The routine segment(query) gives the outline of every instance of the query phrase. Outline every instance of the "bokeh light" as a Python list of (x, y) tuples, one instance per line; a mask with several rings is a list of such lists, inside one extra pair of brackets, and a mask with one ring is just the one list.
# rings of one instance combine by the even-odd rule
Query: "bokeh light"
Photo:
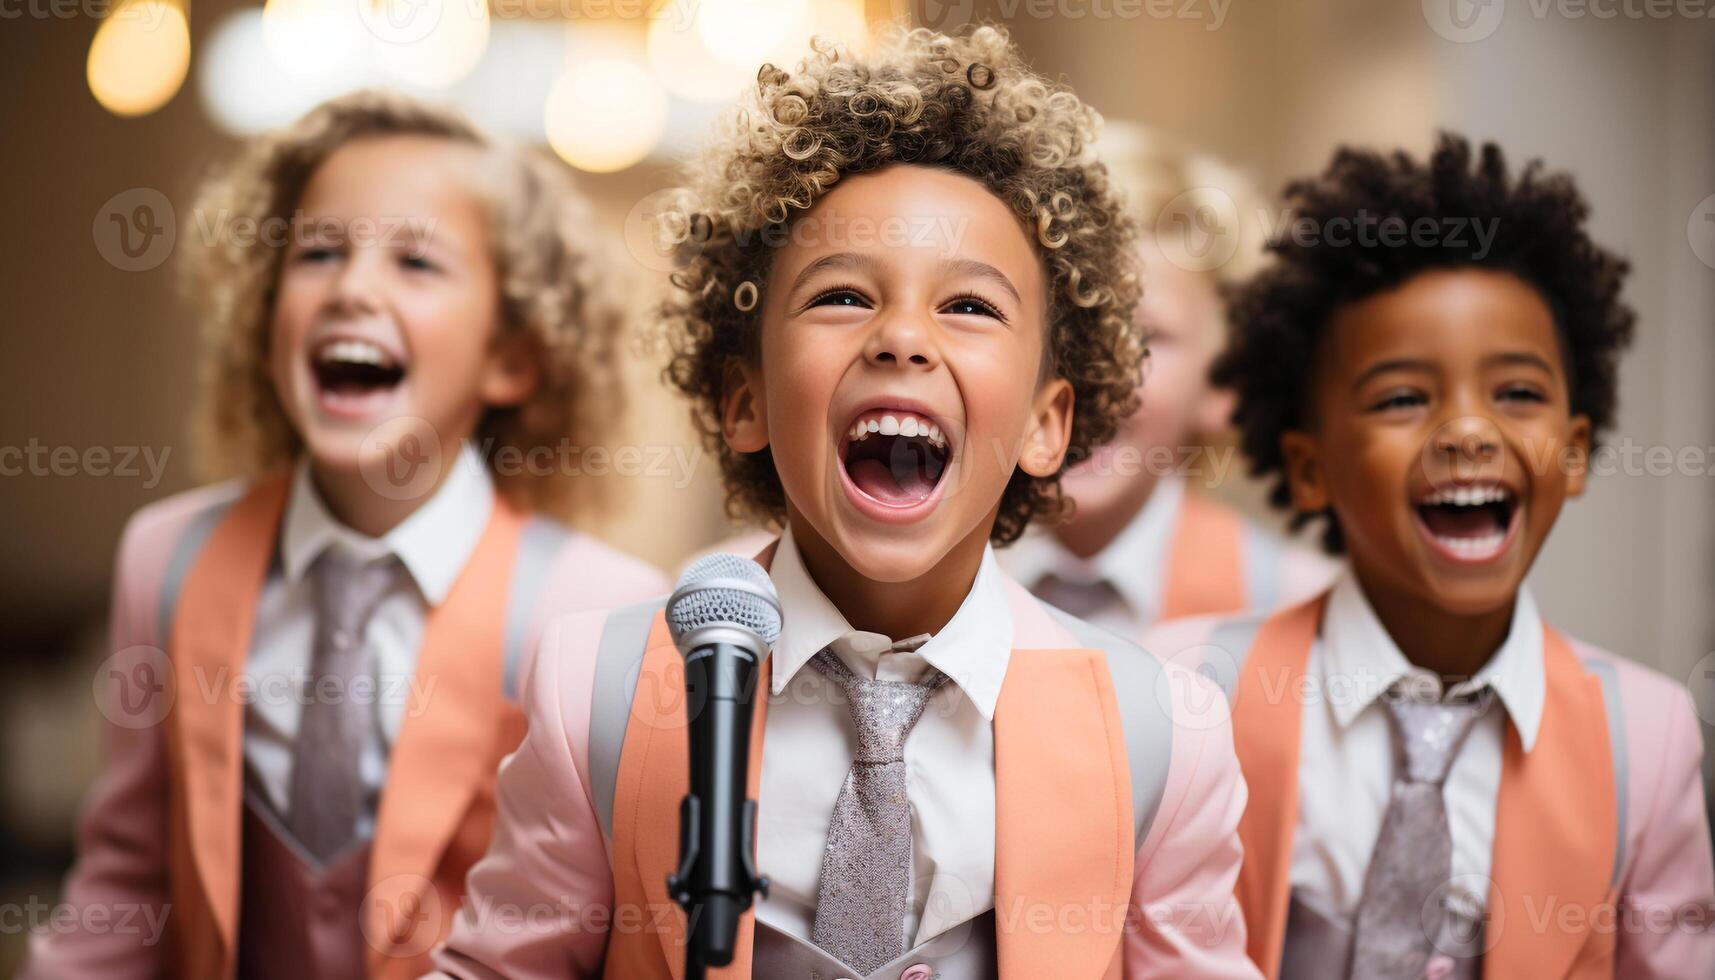
[(188, 73), (191, 54), (190, 32), (183, 8), (167, 0), (129, 0), (115, 7), (97, 30), (91, 43), (86, 64), (87, 81), (92, 95), (106, 110), (121, 116), (141, 116), (160, 108), (178, 92)]
[(547, 99), (544, 122), (547, 139), (556, 154), (571, 165), (590, 172), (609, 172), (624, 169), (644, 159), (658, 144), (666, 128), (668, 108), (666, 92), (642, 63), (623, 58), (598, 58), (574, 64), (554, 86)]

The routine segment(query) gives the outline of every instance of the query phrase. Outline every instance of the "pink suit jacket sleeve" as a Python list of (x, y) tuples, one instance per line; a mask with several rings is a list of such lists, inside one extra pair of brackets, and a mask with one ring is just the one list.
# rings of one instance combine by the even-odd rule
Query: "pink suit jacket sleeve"
[(1715, 876), (1701, 767), (1703, 749), (1700, 727), (1689, 693), (1683, 686), (1639, 664), (1580, 643), (1579, 655), (1608, 661), (1617, 668), (1624, 708), (1628, 770), (1626, 797), (1626, 849), (1617, 896), (1621, 915), (1615, 950), (1615, 977), (1643, 980), (1715, 976)]
[(1138, 919), (1125, 933), (1125, 976), (1129, 979), (1194, 977), (1216, 980), (1260, 978), (1259, 972), (1246, 955), (1246, 931), (1234, 888), (1243, 855), (1237, 828), (1248, 795), (1234, 749), (1225, 696), (1212, 682), (1180, 665), (1164, 662), (1166, 688), (1171, 694), (1174, 723), (1169, 775), (1154, 821), (1137, 854), (1131, 903)]
[(136, 692), (124, 689), (145, 670), (164, 671), (166, 664), (158, 606), (169, 560), (181, 534), (199, 513), (237, 492), (236, 485), (223, 485), (182, 494), (142, 509), (130, 520), (122, 536), (116, 563), (108, 644), (113, 657), (102, 665), (108, 683), (104, 715), (104, 767), (86, 798), (78, 832), (78, 860), (66, 877), (59, 908), (46, 927), (32, 936), (28, 961), (18, 976), (24, 980), (117, 980), (161, 976), (166, 968), (162, 942), (170, 910), (166, 848), (169, 831), (164, 727), (156, 702), (147, 702), (141, 711), (127, 714), (122, 699)]
[(445, 944), (433, 954), (439, 976), (479, 980), (561, 980), (599, 976), (613, 904), (609, 852), (590, 794), (587, 772), (588, 740), (595, 647), (605, 613), (573, 613), (549, 623), (523, 687), (528, 732), (518, 749), (502, 763), (497, 781), (497, 823), (489, 850), (468, 875), (465, 901)]

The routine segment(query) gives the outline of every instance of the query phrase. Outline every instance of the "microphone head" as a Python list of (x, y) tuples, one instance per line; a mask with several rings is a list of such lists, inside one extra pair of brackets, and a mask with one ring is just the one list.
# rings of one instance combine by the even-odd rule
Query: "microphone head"
[(782, 617), (776, 591), (767, 573), (754, 560), (731, 554), (718, 553), (702, 557), (684, 572), (666, 606), (666, 619), (675, 644), (692, 631), (714, 626), (735, 627), (750, 631), (771, 648), (780, 636)]

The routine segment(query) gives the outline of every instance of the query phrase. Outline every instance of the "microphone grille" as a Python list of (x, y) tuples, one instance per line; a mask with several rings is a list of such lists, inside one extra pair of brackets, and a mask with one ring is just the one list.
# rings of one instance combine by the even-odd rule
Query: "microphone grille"
[(716, 624), (732, 624), (748, 629), (772, 647), (779, 637), (782, 621), (775, 588), (767, 573), (754, 560), (730, 554), (718, 553), (699, 559), (684, 572), (667, 606), (666, 619), (675, 642), (688, 631)]

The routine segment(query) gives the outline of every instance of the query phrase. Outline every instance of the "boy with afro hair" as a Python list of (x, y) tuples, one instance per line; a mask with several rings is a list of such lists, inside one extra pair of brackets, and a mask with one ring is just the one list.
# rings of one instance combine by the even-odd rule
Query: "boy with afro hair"
[(1428, 160), (1342, 148), (1322, 175), (1288, 185), (1294, 232), (1271, 244), (1274, 262), (1233, 297), (1234, 337), (1214, 376), (1240, 393), (1236, 416), (1254, 472), (1276, 478), (1272, 499), (1304, 521), (1325, 521), (1325, 549), (1346, 554), (1351, 568), (1324, 596), (1268, 617), (1163, 626), (1145, 642), (1222, 679), (1231, 693), (1235, 740), (1252, 794), (1240, 831), (1246, 848), (1239, 886), (1253, 959), (1269, 977), (1686, 977), (1715, 975), (1715, 948), (1706, 931), (1715, 885), (1700, 772), (1701, 736), (1687, 690), (1641, 666), (1546, 627), (1524, 580), (1565, 500), (1583, 492), (1593, 440), (1614, 419), (1617, 355), (1632, 337), (1634, 315), (1619, 297), (1627, 264), (1589, 238), (1586, 203), (1568, 176), (1545, 172), (1539, 160), (1513, 174), (1498, 147), (1443, 134)]

